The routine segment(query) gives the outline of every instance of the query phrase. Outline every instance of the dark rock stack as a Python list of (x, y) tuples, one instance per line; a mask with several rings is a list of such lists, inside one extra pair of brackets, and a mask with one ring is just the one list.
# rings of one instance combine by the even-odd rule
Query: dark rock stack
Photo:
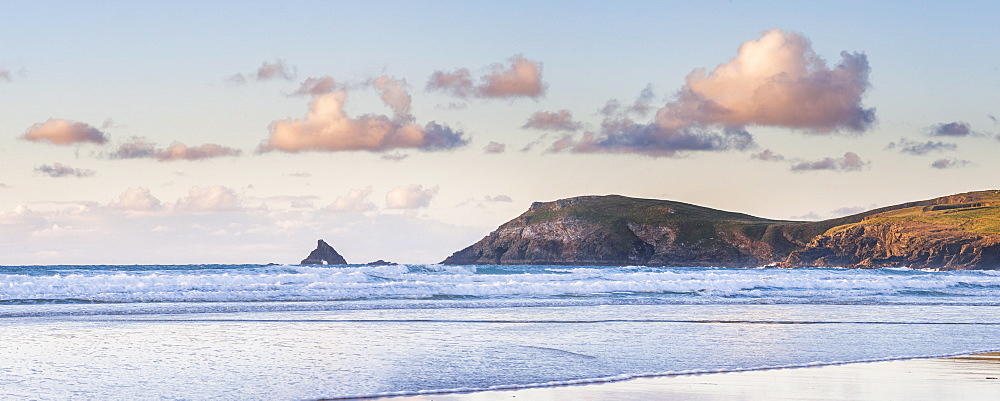
[(310, 253), (307, 258), (301, 261), (300, 264), (305, 265), (343, 265), (347, 264), (346, 260), (332, 247), (323, 240), (318, 240), (317, 248)]

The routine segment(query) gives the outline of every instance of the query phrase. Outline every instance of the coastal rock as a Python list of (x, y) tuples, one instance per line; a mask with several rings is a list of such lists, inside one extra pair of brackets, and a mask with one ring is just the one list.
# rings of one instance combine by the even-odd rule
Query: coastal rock
[(299, 264), (306, 265), (342, 265), (347, 264), (346, 260), (332, 247), (325, 242), (323, 239), (318, 240), (317, 248), (310, 253), (307, 258), (303, 259)]
[(768, 230), (767, 226), (780, 222), (737, 213), (726, 212), (677, 202), (632, 198), (610, 195), (580, 197), (547, 202), (536, 202), (522, 215), (504, 224), (481, 241), (453, 254), (442, 263), (449, 264), (651, 265), (658, 266), (725, 266), (734, 267), (755, 266), (771, 262), (778, 256), (787, 256), (786, 248), (797, 248), (785, 237)]
[(920, 223), (901, 224), (883, 223), (857, 225), (815, 238), (805, 249), (791, 253), (784, 264), (790, 267), (819, 266), (835, 266), (859, 268), (871, 268), (904, 266), (917, 269), (956, 270), (987, 268), (996, 269), (1000, 264), (1000, 234), (962, 232), (943, 225)]
[(392, 262), (380, 259), (375, 261), (364, 264), (367, 266), (395, 266), (399, 264)]
[(790, 268), (819, 266), (856, 268), (903, 267), (945, 270), (964, 269), (1000, 269), (1000, 191), (979, 191), (890, 206), (839, 218), (813, 222), (772, 220), (672, 201), (630, 198), (616, 195), (579, 197), (532, 204), (528, 211), (501, 226), (478, 242), (449, 256), (442, 264), (482, 264), (704, 266), (737, 267), (777, 266)]

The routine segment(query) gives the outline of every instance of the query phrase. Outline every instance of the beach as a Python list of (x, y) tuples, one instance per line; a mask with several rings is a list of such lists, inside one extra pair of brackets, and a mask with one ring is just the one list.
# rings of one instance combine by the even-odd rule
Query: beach
[(609, 383), (481, 392), (378, 398), (382, 400), (441, 401), (542, 400), (993, 400), (1000, 398), (1000, 351), (944, 358), (898, 360), (798, 368), (640, 378)]
[(0, 399), (203, 400), (301, 400), (409, 397), (419, 400), (478, 399), (997, 399), (997, 354), (954, 359), (959, 356), (1000, 351), (1000, 275), (986, 271), (931, 272), (906, 269), (760, 269), (552, 266), (450, 266), (428, 265), (366, 266), (216, 265), (87, 266), (9, 266), (0, 268), (0, 282), (6, 283), (0, 302), (0, 323), (4, 328), (4, 346), (0, 348)]

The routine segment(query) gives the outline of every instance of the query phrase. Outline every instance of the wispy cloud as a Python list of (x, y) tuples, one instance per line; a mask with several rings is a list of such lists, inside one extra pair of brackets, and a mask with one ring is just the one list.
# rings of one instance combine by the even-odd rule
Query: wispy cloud
[(853, 152), (846, 152), (842, 158), (832, 158), (828, 157), (820, 160), (795, 162), (791, 167), (791, 171), (795, 172), (816, 171), (822, 170), (844, 172), (855, 171), (859, 171), (869, 166), (870, 162), (862, 160), (860, 156)]
[(415, 184), (393, 188), (386, 195), (386, 204), (389, 209), (416, 209), (428, 206), (431, 200), (439, 190), (438, 186), (425, 189), (422, 185)]
[(196, 146), (190, 146), (176, 142), (165, 148), (158, 148), (154, 142), (142, 137), (133, 137), (121, 143), (115, 151), (107, 155), (111, 159), (130, 159), (149, 158), (164, 162), (183, 160), (201, 160), (222, 157), (234, 157), (242, 154), (242, 150), (215, 144), (204, 144)]
[(933, 136), (956, 137), (979, 136), (984, 136), (973, 131), (970, 124), (959, 121), (958, 122), (944, 123), (940, 123), (927, 128), (928, 135)]
[(567, 150), (577, 153), (638, 153), (656, 157), (664, 156), (669, 157), (686, 152), (703, 151), (747, 150), (756, 146), (752, 136), (744, 129), (725, 129), (717, 131), (700, 126), (690, 126), (680, 130), (663, 128), (655, 124), (638, 124), (625, 120), (603, 125), (601, 134), (589, 132), (583, 134), (579, 140), (567, 135), (553, 143), (548, 150), (553, 153)]
[(38, 166), (33, 170), (37, 173), (45, 175), (53, 178), (70, 177), (82, 178), (95, 176), (96, 172), (92, 170), (75, 168), (61, 163), (53, 163), (55, 164)]
[(526, 97), (536, 99), (545, 95), (547, 85), (542, 78), (542, 63), (526, 59), (521, 55), (514, 55), (508, 59), (506, 63), (499, 63), (488, 67), (488, 72), (474, 81), (468, 68), (461, 68), (451, 72), (435, 71), (428, 80), (426, 89), (440, 91), (462, 98), (472, 97), (487, 98), (507, 98)]
[(750, 158), (763, 161), (784, 161), (785, 157), (782, 155), (774, 152), (770, 149), (764, 149), (763, 151), (756, 153), (752, 154)]
[(67, 145), (85, 143), (104, 144), (108, 142), (108, 138), (105, 133), (94, 127), (85, 123), (62, 119), (54, 118), (41, 123), (36, 123), (27, 129), (20, 139), (35, 142), (47, 142), (58, 145)]
[(237, 73), (226, 78), (226, 81), (232, 84), (240, 85), (245, 84), (251, 80), (259, 82), (278, 79), (290, 81), (295, 79), (297, 75), (296, 67), (287, 65), (283, 60), (279, 59), (272, 62), (264, 61), (253, 73), (247, 74)]
[(302, 119), (290, 119), (274, 121), (270, 126), (270, 136), (259, 148), (260, 152), (277, 151), (289, 152), (314, 151), (345, 151), (360, 150), (380, 152), (392, 149), (411, 148), (428, 151), (452, 149), (469, 143), (463, 133), (432, 121), (422, 127), (411, 123), (391, 119), (383, 115), (367, 114), (354, 119), (346, 115), (344, 108), (347, 98), (345, 91), (331, 93), (317, 96), (313, 98), (307, 115)]
[(944, 169), (959, 168), (966, 167), (972, 165), (971, 161), (954, 158), (944, 158), (942, 159), (938, 159), (931, 163), (931, 167), (938, 169)]
[(528, 129), (533, 129), (549, 131), (577, 131), (583, 127), (582, 123), (574, 120), (571, 111), (563, 109), (555, 112), (543, 111), (539, 111), (532, 114), (521, 128)]
[(490, 196), (486, 196), (484, 197), (484, 201), (489, 202), (504, 202), (508, 203), (513, 201), (511, 197), (507, 195), (504, 195), (500, 194), (502, 195)]
[(286, 65), (284, 61), (279, 59), (274, 62), (263, 62), (262, 64), (255, 73), (255, 78), (259, 81), (275, 79), (292, 80), (296, 77), (295, 67)]
[(12, 80), (11, 76), (12, 76), (11, 72), (9, 70), (5, 69), (0, 69), (0, 81), (9, 82), (13, 81)]
[(893, 142), (888, 144), (885, 149), (888, 150), (897, 150), (901, 153), (906, 153), (914, 155), (922, 155), (934, 152), (952, 151), (957, 150), (957, 144), (930, 141), (924, 142), (913, 141), (902, 137), (898, 142)]
[(654, 108), (652, 102), (656, 96), (650, 83), (642, 90), (637, 98), (631, 104), (626, 105), (617, 99), (609, 99), (604, 106), (599, 109), (599, 113), (607, 118), (619, 118), (646, 117)]
[(484, 148), (484, 153), (491, 154), (495, 154), (504, 153), (506, 149), (506, 144), (490, 141)]

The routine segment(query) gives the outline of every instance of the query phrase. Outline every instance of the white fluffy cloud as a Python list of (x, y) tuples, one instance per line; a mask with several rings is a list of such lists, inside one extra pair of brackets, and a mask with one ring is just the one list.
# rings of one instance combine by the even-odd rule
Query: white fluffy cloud
[(544, 96), (547, 86), (542, 79), (542, 63), (526, 59), (521, 55), (515, 55), (508, 59), (506, 64), (495, 64), (487, 68), (489, 72), (481, 76), (477, 83), (472, 79), (470, 71), (464, 67), (451, 72), (435, 71), (428, 80), (427, 89), (440, 91), (462, 98), (471, 96), (485, 98), (508, 98), (521, 97), (538, 98)]
[(393, 209), (414, 209), (428, 206), (431, 200), (438, 191), (440, 187), (436, 186), (430, 188), (424, 189), (422, 185), (414, 184), (410, 185), (397, 187), (389, 191), (386, 195), (386, 203), (388, 208)]
[(657, 113), (657, 123), (666, 128), (686, 127), (693, 124), (735, 126), (758, 125), (796, 128), (821, 133), (843, 130), (860, 132), (866, 130), (874, 121), (874, 109), (866, 108), (861, 104), (861, 97), (869, 86), (868, 77), (870, 68), (865, 54), (841, 52), (841, 62), (832, 69), (827, 66), (826, 61), (814, 52), (808, 39), (797, 33), (773, 29), (762, 32), (762, 38), (742, 43), (736, 57), (708, 72), (698, 69), (689, 74), (677, 100), (669, 103)]
[(239, 210), (241, 204), (239, 199), (235, 192), (231, 189), (220, 185), (211, 185), (203, 188), (195, 186), (190, 189), (188, 196), (178, 199), (174, 206), (174, 210), (189, 212), (213, 212)]
[(45, 141), (59, 145), (69, 145), (79, 143), (84, 143), (105, 144), (108, 140), (107, 136), (100, 130), (88, 124), (69, 120), (52, 118), (42, 123), (35, 124), (28, 128), (21, 139), (34, 142), (40, 142)]
[(130, 211), (154, 211), (164, 209), (160, 200), (151, 195), (149, 189), (141, 187), (131, 187), (120, 194), (118, 201), (109, 205), (113, 208)]
[(402, 148), (412, 148), (430, 151), (450, 149), (465, 145), (467, 141), (462, 132), (453, 130), (446, 126), (431, 122), (422, 127), (411, 123), (395, 121), (383, 115), (366, 115), (356, 118), (348, 117), (343, 109), (348, 96), (343, 90), (314, 97), (308, 113), (304, 119), (286, 119), (272, 122), (270, 126), (270, 136), (261, 146), (259, 150), (263, 152), (274, 150), (288, 152), (313, 151), (343, 151), (362, 150), (376, 152)]
[(368, 199), (373, 191), (371, 187), (367, 187), (363, 189), (351, 189), (346, 195), (338, 197), (332, 204), (324, 208), (324, 210), (336, 212), (365, 212), (375, 210), (377, 206)]

